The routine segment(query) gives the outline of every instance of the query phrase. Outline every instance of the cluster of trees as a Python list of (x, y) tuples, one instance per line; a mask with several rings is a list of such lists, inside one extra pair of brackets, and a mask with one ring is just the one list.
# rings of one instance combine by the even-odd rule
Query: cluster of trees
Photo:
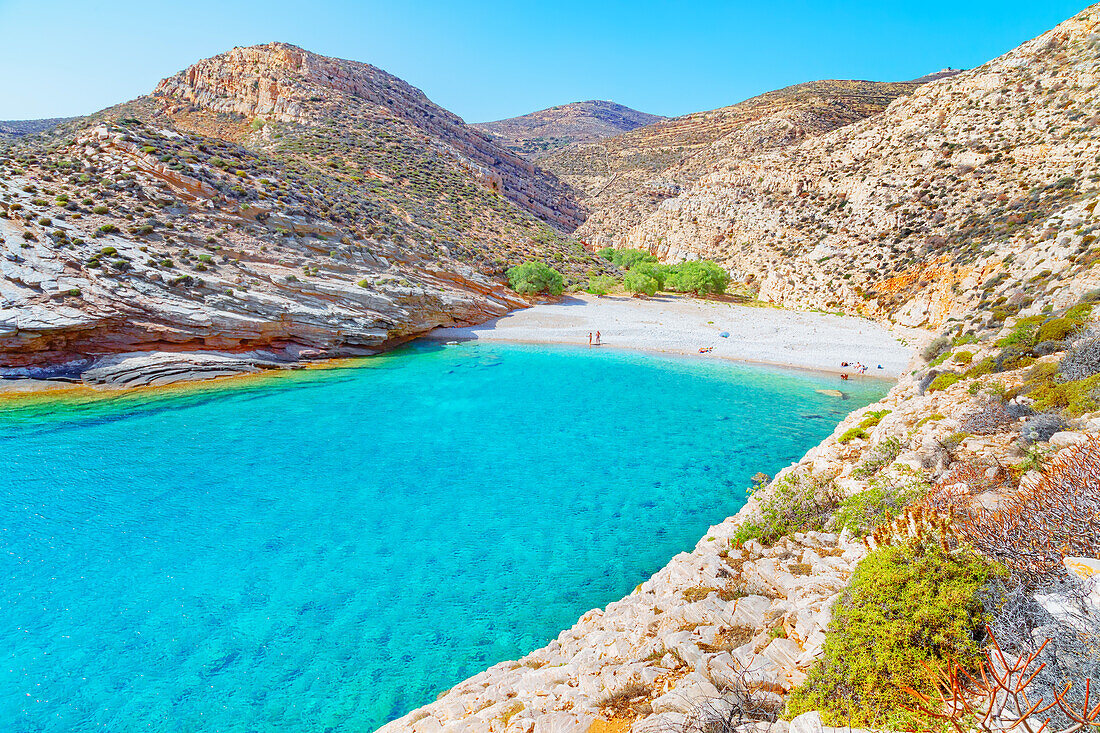
[[(707, 260), (682, 262), (674, 265), (661, 264), (650, 252), (638, 249), (622, 249), (604, 248), (598, 254), (627, 272), (622, 281), (623, 288), (631, 293), (652, 296), (658, 291), (665, 290), (703, 295), (724, 293), (729, 284), (729, 274), (715, 262)], [(604, 294), (612, 289), (618, 281), (608, 276), (599, 276), (590, 280), (588, 291), (595, 294)]]
[[(604, 248), (598, 254), (625, 272), (620, 285), (629, 293), (651, 296), (663, 290), (693, 294), (699, 296), (724, 293), (730, 282), (729, 274), (715, 262), (707, 260), (681, 262), (673, 265), (659, 263), (656, 257), (645, 250)], [(506, 273), (511, 288), (521, 294), (532, 295), (542, 293), (559, 296), (564, 290), (563, 274), (541, 262), (531, 261), (510, 268)], [(597, 275), (590, 278), (586, 292), (603, 295), (618, 289), (621, 280), (611, 275)]]

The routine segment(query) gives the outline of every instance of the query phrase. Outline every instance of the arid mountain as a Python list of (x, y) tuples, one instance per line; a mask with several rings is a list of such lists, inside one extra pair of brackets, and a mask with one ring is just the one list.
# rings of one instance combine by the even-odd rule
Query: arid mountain
[(373, 347), (444, 323), (478, 321), (505, 311), (515, 300), (502, 286), (501, 273), (513, 263), (542, 258), (575, 279), (604, 266), (566, 235), (581, 219), (568, 188), (527, 161), (503, 149), (399, 79), (369, 65), (318, 56), (287, 44), (239, 48), (199, 63), (162, 82), (153, 94), (10, 144), (0, 151), (0, 346), (4, 364), (55, 362), (87, 354), (151, 348), (308, 348), (328, 354)]
[(716, 161), (732, 156), (750, 155), (765, 149), (785, 146), (881, 112), (894, 98), (914, 92), (917, 82), (886, 83), (830, 80), (801, 84), (768, 93), (725, 108), (673, 118), (614, 137), (557, 150), (540, 162), (581, 193), (589, 216), (576, 235), (597, 246), (622, 242), (627, 231), (656, 209), (660, 201), (673, 196), (709, 170)]
[(45, 119), (21, 120), (0, 120), (0, 140), (16, 138), (45, 131), (74, 118), (43, 118)]
[(613, 136), (661, 121), (664, 117), (641, 112), (610, 101), (594, 100), (557, 106), (517, 117), (472, 125), (514, 152), (537, 161), (561, 148), (574, 144), (591, 142)]
[(704, 256), (718, 259), (742, 278), (758, 284), (762, 297), (784, 304), (861, 313), (910, 325), (939, 326), (954, 318), (982, 326), (1018, 313), (1033, 314), (1074, 303), (1083, 292), (1099, 286), (1096, 210), (1100, 162), (1100, 6), (1093, 6), (1047, 33), (978, 68), (927, 84), (891, 104), (883, 113), (791, 145), (746, 156), (740, 149), (709, 166), (709, 170), (623, 236), (625, 243), (648, 248), (670, 258)]

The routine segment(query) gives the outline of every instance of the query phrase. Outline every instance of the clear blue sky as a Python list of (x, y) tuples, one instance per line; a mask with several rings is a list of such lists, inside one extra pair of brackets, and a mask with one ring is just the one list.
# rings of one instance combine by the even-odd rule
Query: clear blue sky
[(84, 114), (150, 91), (161, 78), (234, 46), (281, 40), (324, 54), (373, 63), (423, 89), (433, 101), (474, 122), (511, 116), (570, 101), (607, 98), (654, 114), (675, 115), (724, 106), (775, 88), (818, 78), (909, 79), (947, 66), (972, 68), (1047, 30), (1089, 5), (1081, 0), (781, 0), (669, 2), (660, 0), (523, 2), (280, 0), (192, 0), (183, 3), (160, 0), (0, 0), (0, 120)]

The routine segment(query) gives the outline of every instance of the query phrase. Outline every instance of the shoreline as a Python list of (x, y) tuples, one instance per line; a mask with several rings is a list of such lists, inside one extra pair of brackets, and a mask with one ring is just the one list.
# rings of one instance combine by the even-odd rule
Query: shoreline
[[(570, 294), (555, 302), (538, 303), (473, 326), (439, 327), (410, 338), (394, 339), (379, 355), (419, 339), (438, 343), (472, 341), (575, 346), (584, 347), (587, 330), (603, 332), (601, 347), (695, 358), (707, 357), (748, 364), (834, 375), (848, 374), (851, 379), (897, 380), (910, 366), (916, 348), (900, 344), (901, 335), (918, 342), (928, 335), (915, 329), (889, 329), (871, 320), (850, 316), (739, 305), (725, 301), (666, 295), (646, 300), (629, 297)], [(0, 377), (0, 400), (71, 395), (107, 396), (195, 384), (219, 383), (301, 369), (330, 368), (360, 357), (337, 355), (326, 358), (287, 360), (265, 352), (231, 353), (212, 350), (197, 352), (143, 351), (103, 355), (89, 360), (92, 369), (105, 363), (117, 378), (137, 382), (97, 385), (82, 381), (20, 377)], [(869, 354), (867, 374), (861, 375), (841, 367), (838, 348)], [(156, 372), (171, 371), (170, 381), (157, 381)], [(714, 350), (702, 354), (694, 343), (705, 343)], [(870, 337), (871, 345), (859, 343), (860, 336)], [(881, 360), (884, 367), (881, 371), (872, 366)]]
[[(833, 376), (848, 373), (851, 380), (871, 380), (895, 384), (898, 378), (870, 372), (862, 375), (847, 372), (842, 368), (818, 367), (798, 365), (775, 361), (752, 359), (717, 354), (643, 347), (643, 346), (602, 343), (592, 345), (592, 348), (606, 348), (618, 351), (625, 351), (656, 355), (681, 357), (693, 359), (707, 357), (733, 363)], [(452, 343), (516, 344), (550, 346), (585, 347), (584, 343), (564, 343), (559, 341), (544, 339), (481, 339), (474, 337), (459, 337), (446, 339), (433, 336), (431, 332), (417, 339), (446, 345)]]
[[(438, 341), (472, 341), (586, 346), (588, 332), (601, 331), (601, 347), (725, 360), (836, 375), (894, 381), (910, 368), (918, 345), (931, 336), (917, 329), (889, 329), (875, 322), (858, 317), (749, 306), (719, 301), (667, 295), (646, 300), (619, 296), (594, 296), (575, 294), (554, 302), (537, 304), (478, 325), (435, 329), (421, 338)], [(841, 366), (842, 362), (854, 363), (863, 360), (869, 369), (861, 376), (854, 368)], [(905, 337), (913, 346), (901, 343)]]

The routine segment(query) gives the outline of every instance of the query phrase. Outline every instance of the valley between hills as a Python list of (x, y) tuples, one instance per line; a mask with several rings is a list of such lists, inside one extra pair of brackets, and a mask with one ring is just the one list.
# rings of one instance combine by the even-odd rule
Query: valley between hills
[(617, 305), (673, 289), (743, 306), (861, 318), (908, 333), (912, 360), (883, 399), (846, 417), (826, 440), (775, 476), (760, 475), (748, 503), (622, 599), (586, 613), (548, 645), (478, 674), (380, 729), (386, 733), (703, 732), (810, 733), (842, 727), (869, 730), (1086, 731), (1100, 723), (1100, 333), (1100, 212), (1100, 4), (1007, 53), (967, 71), (948, 70), (909, 82), (813, 80), (719, 109), (666, 119), (603, 101), (562, 105), (508, 120), (469, 125), (408, 84), (368, 64), (329, 58), (281, 42), (234, 49), (164, 79), (150, 94), (79, 119), (0, 124), (0, 377), (120, 387), (294, 367), (329, 358), (373, 354), (441, 327), (465, 330), (537, 302), (585, 289)]

